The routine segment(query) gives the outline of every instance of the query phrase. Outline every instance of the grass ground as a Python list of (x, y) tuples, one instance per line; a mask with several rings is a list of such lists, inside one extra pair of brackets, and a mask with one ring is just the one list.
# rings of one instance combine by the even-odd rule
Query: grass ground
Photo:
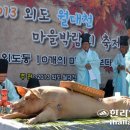
[[(83, 130), (79, 127), (81, 125), (90, 125), (90, 126), (94, 124), (103, 124), (107, 122), (108, 123), (113, 120), (117, 121), (124, 120), (129, 120), (130, 123), (130, 117), (126, 118), (117, 117), (113, 117), (113, 118), (108, 117), (106, 118), (99, 118), (83, 119), (67, 120), (68, 121), (64, 120), (61, 120), (54, 122), (43, 123), (35, 125), (28, 125), (28, 127), (32, 127), (36, 129), (37, 130), (42, 130), (43, 128), (47, 128), (49, 130), (63, 130), (65, 128), (66, 128), (65, 130), (68, 128), (65, 127), (73, 125), (74, 128), (75, 126), (77, 130), (81, 130), (79, 129)], [(26, 124), (27, 119), (17, 119), (17, 121), (22, 123), (25, 124)], [(78, 124), (79, 126), (77, 126)]]

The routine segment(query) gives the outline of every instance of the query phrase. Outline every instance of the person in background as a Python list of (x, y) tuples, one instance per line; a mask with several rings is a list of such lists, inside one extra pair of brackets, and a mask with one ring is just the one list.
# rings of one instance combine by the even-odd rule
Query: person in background
[(28, 80), (27, 87), (28, 88), (33, 88), (41, 86), (40, 85), (40, 83), (38, 79), (36, 78), (31, 78)]
[[(19, 96), (16, 91), (15, 88), (14, 84), (7, 78), (8, 63), (9, 62), (5, 59), (0, 59), (0, 90), (5, 89), (9, 90), (8, 91), (8, 101), (15, 101), (19, 99)], [(1, 98), (1, 94), (0, 96)]]
[[(127, 74), (126, 79), (128, 83), (128, 95), (130, 98), (130, 43), (129, 45), (129, 49), (126, 55), (126, 70)], [(130, 39), (130, 16), (127, 16), (125, 19), (125, 24), (127, 31), (127, 35)]]
[(128, 83), (126, 79), (127, 74), (126, 71), (126, 55), (128, 51), (128, 41), (129, 37), (127, 36), (120, 36), (120, 48), (119, 52), (114, 59), (112, 63), (113, 73), (113, 80), (114, 92), (119, 92), (122, 94), (120, 95), (127, 96), (128, 96)]
[(89, 40), (91, 35), (87, 33), (81, 35), (82, 41), (82, 49), (76, 56), (76, 60), (75, 64), (77, 69), (77, 82), (78, 82), (87, 86), (93, 87), (94, 88), (99, 89), (99, 86), (101, 82), (100, 69), (100, 60), (98, 54), (94, 51), (90, 49), (90, 45)]
[(130, 39), (130, 16), (127, 16), (125, 19), (125, 26), (127, 30), (127, 35)]
[(27, 86), (25, 87), (17, 85), (15, 87), (16, 91), (18, 94), (21, 99), (26, 93), (27, 93), (28, 89), (35, 88), (35, 87), (39, 87), (40, 85), (40, 83), (38, 79), (36, 78), (30, 78), (28, 81)]

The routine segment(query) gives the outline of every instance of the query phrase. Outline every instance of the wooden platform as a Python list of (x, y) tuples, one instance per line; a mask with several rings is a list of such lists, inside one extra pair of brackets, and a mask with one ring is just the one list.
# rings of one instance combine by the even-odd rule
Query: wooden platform
[(101, 90), (93, 88), (94, 87), (86, 86), (77, 82), (69, 81), (60, 81), (60, 85), (58, 86), (63, 87), (69, 89), (72, 91), (74, 91), (84, 94), (88, 96), (90, 96), (97, 99), (98, 98), (103, 98), (105, 94), (105, 92)]

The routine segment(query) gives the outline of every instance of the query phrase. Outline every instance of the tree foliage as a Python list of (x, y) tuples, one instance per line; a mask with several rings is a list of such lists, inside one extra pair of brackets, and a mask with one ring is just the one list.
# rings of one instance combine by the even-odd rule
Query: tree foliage
[[(129, 11), (130, 11), (130, 0), (73, 0), (72, 2), (72, 0), (68, 2), (64, 0), (50, 0), (47, 2), (50, 2), (57, 6), (63, 6), (68, 8), (71, 14), (75, 14), (75, 12), (79, 12), (86, 11), (84, 12), (89, 13), (91, 12), (94, 16), (94, 28), (87, 31), (91, 31), (94, 32), (95, 35), (98, 36), (102, 35), (104, 32), (108, 32), (108, 33), (112, 31), (113, 24), (116, 28), (116, 31), (119, 32), (121, 32), (124, 28), (124, 19)], [(14, 0), (15, 3), (28, 6), (36, 6), (38, 1), (41, 1), (39, 0)], [(119, 16), (120, 20), (116, 20), (117, 16)], [(40, 2), (45, 1), (43, 0)]]

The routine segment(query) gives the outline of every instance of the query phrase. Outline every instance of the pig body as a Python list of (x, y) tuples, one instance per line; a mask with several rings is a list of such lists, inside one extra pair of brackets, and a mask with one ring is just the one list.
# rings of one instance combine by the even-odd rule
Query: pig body
[(100, 100), (95, 99), (85, 95), (75, 92), (73, 92), (67, 89), (61, 87), (53, 86), (43, 86), (39, 87), (28, 90), (24, 97), (19, 101), (18, 102), (13, 104), (12, 107), (12, 113), (10, 114), (5, 115), (1, 118), (30, 118), (27, 123), (34, 124), (40, 122), (56, 121), (56, 120), (61, 119), (65, 119), (84, 118), (88, 118), (97, 116), (97, 112), (102, 109), (108, 110), (113, 109), (129, 109), (129, 98), (125, 97), (116, 97), (104, 98)]

